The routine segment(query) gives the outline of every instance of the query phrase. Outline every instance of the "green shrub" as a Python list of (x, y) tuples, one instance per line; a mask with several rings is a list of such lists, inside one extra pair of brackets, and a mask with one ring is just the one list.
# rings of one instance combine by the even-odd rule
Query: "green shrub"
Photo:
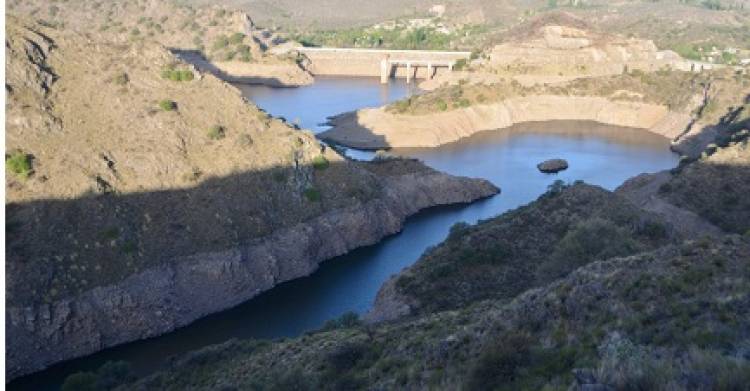
[(317, 170), (323, 170), (329, 167), (330, 164), (328, 160), (322, 155), (317, 155), (319, 156), (315, 156), (312, 160), (312, 163), (313, 167)]
[(178, 82), (181, 81), (193, 81), (195, 76), (192, 70), (184, 70), (186, 69), (180, 70), (176, 69), (172, 66), (168, 66), (161, 70), (161, 77), (165, 79), (169, 79), (169, 80)]
[(160, 73), (161, 78), (166, 79), (170, 79), (171, 76), (174, 71), (174, 66), (172, 65), (168, 65), (163, 68), (162, 69)]
[(339, 374), (342, 372), (347, 371), (355, 367), (358, 361), (367, 355), (369, 349), (365, 343), (357, 342), (351, 342), (338, 347), (326, 356), (326, 362), (332, 370)]
[(461, 221), (453, 224), (450, 228), (448, 236), (446, 240), (450, 242), (453, 242), (465, 236), (466, 232), (467, 234), (471, 228), (471, 225), (465, 222)]
[(6, 168), (13, 174), (20, 178), (24, 179), (29, 177), (33, 172), (32, 167), (32, 162), (31, 155), (25, 153), (21, 151), (17, 151), (6, 156)]
[(177, 110), (177, 106), (176, 102), (173, 101), (168, 99), (165, 99), (158, 102), (158, 105), (161, 110), (169, 112), (169, 111), (173, 111)]
[(207, 135), (212, 140), (219, 140), (224, 138), (225, 136), (225, 129), (223, 126), (219, 125), (214, 125), (209, 128)]
[(568, 273), (572, 270), (595, 260), (628, 255), (637, 251), (639, 246), (628, 231), (619, 227), (610, 221), (599, 218), (593, 218), (580, 223), (568, 231), (565, 235), (557, 244), (548, 262), (540, 266), (540, 272), (550, 278), (558, 278)]
[(119, 228), (115, 227), (110, 227), (100, 232), (100, 236), (102, 240), (109, 241), (117, 239), (120, 235), (120, 231)]
[(558, 179), (548, 186), (545, 195), (549, 196), (553, 196), (559, 194), (567, 187), (566, 183), (562, 180)]
[(304, 195), (309, 201), (314, 202), (318, 202), (321, 200), (321, 196), (320, 192), (316, 189), (311, 187), (312, 188), (308, 188), (304, 191)]
[(222, 36), (217, 37), (212, 46), (213, 50), (219, 50), (224, 48), (228, 46), (229, 44), (229, 39), (224, 35), (220, 35)]
[(182, 71), (178, 71), (180, 81), (190, 81), (194, 80), (194, 73), (190, 70), (180, 70)]
[(110, 390), (134, 380), (134, 375), (130, 364), (125, 361), (118, 361), (116, 362), (108, 361), (97, 370), (96, 373), (90, 372), (78, 372), (71, 375), (66, 378), (61, 388), (62, 391), (93, 391)]
[(413, 98), (409, 97), (411, 98), (404, 99), (394, 102), (391, 106), (392, 110), (398, 113), (404, 113), (408, 111), (411, 106), (413, 102)]
[(653, 240), (658, 240), (666, 238), (668, 233), (665, 225), (657, 221), (649, 221), (644, 222), (638, 229), (638, 233), (647, 237)]
[(126, 85), (129, 81), (129, 77), (127, 73), (123, 72), (121, 72), (114, 77), (113, 80), (114, 83), (121, 86)]
[(111, 390), (122, 384), (124, 384), (134, 380), (134, 376), (131, 365), (125, 361), (115, 361), (117, 362), (108, 361), (97, 370), (97, 378), (96, 385), (99, 390)]
[(95, 391), (97, 387), (96, 388), (97, 377), (94, 373), (88, 372), (79, 372), (71, 375), (66, 378), (61, 388), (61, 391)]
[(519, 376), (519, 370), (530, 363), (530, 351), (531, 341), (527, 334), (520, 333), (510, 333), (502, 336), (483, 348), (469, 375), (465, 390), (479, 390), (512, 389), (511, 385)]
[(446, 111), (448, 107), (447, 103), (444, 100), (440, 99), (436, 102), (436, 106), (438, 110), (442, 111)]
[(237, 47), (237, 52), (240, 56), (240, 60), (244, 62), (250, 62), (252, 58), (251, 52), (251, 48), (247, 45), (242, 44)]
[(352, 328), (360, 326), (362, 323), (357, 313), (350, 311), (343, 314), (339, 317), (335, 319), (331, 319), (325, 322), (322, 328), (323, 331), (345, 328)]
[(240, 44), (244, 40), (245, 36), (243, 33), (238, 32), (231, 35), (228, 40), (231, 44), (235, 45)]

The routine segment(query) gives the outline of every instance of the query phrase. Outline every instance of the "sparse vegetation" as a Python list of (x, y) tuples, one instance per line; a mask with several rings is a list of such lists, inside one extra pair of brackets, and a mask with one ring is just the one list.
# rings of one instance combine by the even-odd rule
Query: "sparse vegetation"
[(316, 189), (311, 187), (304, 190), (304, 195), (307, 200), (311, 202), (319, 202), (321, 199), (321, 195), (320, 191)]
[(317, 170), (323, 170), (329, 167), (330, 164), (328, 160), (322, 155), (318, 155), (313, 158), (312, 163), (313, 167)]
[(32, 164), (31, 155), (28, 154), (21, 151), (16, 151), (6, 156), (5, 162), (7, 170), (17, 177), (23, 179), (28, 178), (33, 172)]
[(362, 324), (358, 314), (354, 312), (346, 312), (337, 318), (326, 321), (321, 330), (326, 331), (345, 328), (351, 328), (361, 326)]
[(226, 131), (224, 127), (220, 125), (214, 125), (209, 128), (209, 129), (207, 133), (209, 139), (214, 140), (219, 140), (224, 138), (225, 136)]
[(228, 43), (228, 44), (237, 45), (243, 42), (245, 35), (242, 33), (238, 32), (233, 34), (227, 39)]
[(169, 80), (178, 82), (183, 81), (188, 82), (194, 80), (195, 76), (192, 70), (186, 69), (177, 69), (172, 65), (163, 68), (161, 72), (161, 77)]
[(113, 82), (118, 85), (123, 86), (128, 84), (129, 82), (129, 77), (127, 73), (123, 72), (120, 72), (122, 73), (118, 73), (113, 79)]
[(67, 377), (61, 387), (62, 391), (102, 391), (111, 390), (120, 385), (133, 381), (134, 377), (130, 364), (124, 361), (115, 361), (117, 362), (108, 361), (95, 372), (81, 372), (75, 373)]
[(177, 110), (177, 106), (176, 102), (173, 101), (168, 99), (163, 99), (158, 102), (158, 105), (161, 110), (169, 112), (170, 111), (175, 111)]
[(224, 35), (220, 35), (222, 36), (217, 37), (213, 44), (212, 45), (212, 49), (215, 50), (220, 50), (226, 48), (229, 44), (229, 39)]

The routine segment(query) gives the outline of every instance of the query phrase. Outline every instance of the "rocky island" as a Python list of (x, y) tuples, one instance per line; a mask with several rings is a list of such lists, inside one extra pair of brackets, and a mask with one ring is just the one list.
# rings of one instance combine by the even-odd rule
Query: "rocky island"
[(540, 172), (547, 173), (557, 173), (561, 171), (566, 170), (569, 166), (567, 161), (563, 159), (552, 159), (539, 163), (537, 166)]

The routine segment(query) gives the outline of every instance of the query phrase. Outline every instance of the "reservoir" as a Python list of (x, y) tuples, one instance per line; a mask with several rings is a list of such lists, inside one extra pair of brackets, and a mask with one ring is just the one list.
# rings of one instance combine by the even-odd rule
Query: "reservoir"
[[(547, 122), (521, 124), (508, 129), (481, 132), (469, 138), (436, 148), (391, 150), (391, 153), (418, 158), (433, 168), (453, 174), (488, 179), (503, 190), (500, 195), (468, 205), (435, 208), (421, 212), (406, 221), (403, 231), (372, 246), (361, 248), (326, 262), (311, 276), (282, 284), (239, 306), (201, 319), (186, 327), (165, 335), (112, 348), (90, 356), (56, 365), (47, 370), (18, 379), (8, 385), (11, 390), (56, 390), (66, 376), (77, 371), (94, 370), (109, 360), (127, 360), (139, 374), (151, 373), (168, 363), (169, 357), (234, 338), (271, 338), (290, 337), (319, 328), (326, 321), (349, 311), (364, 313), (371, 307), (378, 289), (386, 279), (417, 260), (425, 249), (442, 241), (453, 224), (463, 221), (471, 223), (488, 218), (533, 201), (556, 179), (568, 182), (580, 180), (612, 190), (629, 178), (644, 172), (654, 172), (675, 167), (679, 158), (670, 152), (668, 140), (641, 130), (606, 126), (591, 122)], [(413, 85), (406, 85), (402, 79), (382, 86), (376, 78), (318, 78), (314, 85), (297, 88), (274, 88), (259, 86), (239, 86), (244, 95), (272, 115), (285, 118), (315, 132), (325, 130), (324, 122), (328, 116), (364, 107), (378, 106), (418, 92)], [(537, 163), (552, 158), (563, 158), (569, 162), (571, 168), (556, 175), (541, 174), (536, 168)], [(373, 153), (349, 150), (347, 155), (367, 160)]]

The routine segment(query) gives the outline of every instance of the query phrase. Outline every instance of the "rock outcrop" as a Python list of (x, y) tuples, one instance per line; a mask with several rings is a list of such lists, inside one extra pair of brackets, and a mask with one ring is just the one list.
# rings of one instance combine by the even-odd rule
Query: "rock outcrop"
[(601, 34), (573, 27), (558, 25), (546, 25), (541, 27), (530, 37), (519, 42), (511, 41), (495, 46), (490, 53), (489, 66), (496, 69), (515, 70), (528, 75), (573, 76), (578, 77), (620, 74), (625, 70), (639, 69), (646, 71), (654, 71), (666, 66), (676, 67), (684, 62), (676, 53), (669, 51), (660, 51), (652, 41)]

